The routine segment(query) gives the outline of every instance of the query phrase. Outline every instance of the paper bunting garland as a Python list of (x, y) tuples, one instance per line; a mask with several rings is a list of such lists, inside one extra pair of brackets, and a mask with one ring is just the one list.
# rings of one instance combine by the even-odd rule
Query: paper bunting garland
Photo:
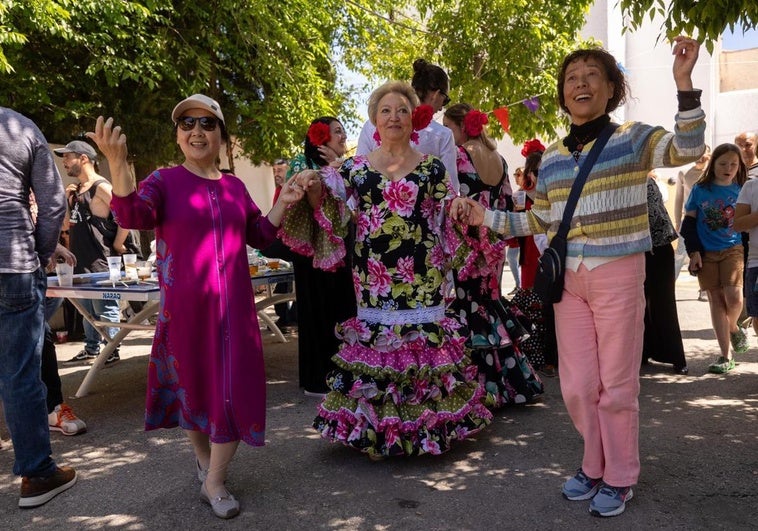
[(522, 101), (523, 104), (530, 112), (535, 113), (539, 107), (540, 104), (538, 95), (533, 97), (527, 98)]
[(531, 113), (535, 113), (540, 108), (540, 102), (539, 97), (541, 94), (535, 96), (529, 97), (519, 101), (493, 110), (489, 113), (495, 116), (503, 128), (504, 132), (509, 133), (510, 126), (509, 117), (509, 107), (516, 105), (519, 103), (523, 104)]
[(492, 113), (498, 120), (506, 133), (509, 132), (509, 112), (507, 107), (502, 107), (493, 110)]

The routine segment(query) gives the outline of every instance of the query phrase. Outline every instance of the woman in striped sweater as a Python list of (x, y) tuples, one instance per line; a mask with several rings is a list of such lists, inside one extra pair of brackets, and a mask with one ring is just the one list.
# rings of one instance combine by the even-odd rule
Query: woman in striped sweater
[[(647, 210), (646, 175), (654, 167), (676, 167), (697, 159), (704, 150), (704, 114), (700, 106), (700, 90), (693, 90), (691, 76), (700, 48), (695, 40), (677, 36), (673, 48), (673, 72), (679, 104), (675, 132), (637, 122), (627, 122), (617, 127), (589, 174), (576, 207), (569, 230), (564, 291), (561, 301), (554, 306), (559, 353), (559, 371), (563, 398), (573, 422), (585, 442), (581, 468), (563, 486), (563, 495), (570, 500), (591, 500), (590, 513), (597, 516), (621, 515), (639, 477), (639, 375), (643, 338), (645, 251), (652, 249)], [(532, 210), (520, 213), (487, 210), (465, 198), (457, 198), (452, 205), (453, 216), (470, 225), (484, 225), (509, 237), (545, 232), (551, 239), (558, 229), (570, 188), (595, 139), (610, 121), (609, 114), (625, 101), (628, 89), (625, 78), (614, 57), (600, 48), (575, 51), (563, 61), (557, 83), (560, 105), (572, 118), (569, 135), (549, 147), (543, 157)]]

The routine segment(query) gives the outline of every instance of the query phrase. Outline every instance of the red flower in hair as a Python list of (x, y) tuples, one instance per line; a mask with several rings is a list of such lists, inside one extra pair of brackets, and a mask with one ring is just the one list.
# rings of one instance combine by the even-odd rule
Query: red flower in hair
[(463, 120), (463, 131), (470, 137), (476, 137), (480, 136), (483, 130), (483, 126), (488, 123), (488, 118), (486, 114), (473, 108), (472, 110), (468, 111)]
[(535, 138), (524, 143), (524, 145), (521, 151), (521, 156), (525, 157), (534, 152), (544, 152), (546, 148), (539, 140)]
[(413, 110), (412, 117), (413, 131), (419, 131), (425, 129), (431, 121), (434, 114), (434, 110), (432, 106), (428, 105), (420, 105)]
[(330, 131), (330, 127), (328, 124), (321, 122), (314, 122), (309, 128), (307, 132), (307, 137), (311, 144), (315, 146), (320, 146), (325, 144), (330, 141), (331, 137)]

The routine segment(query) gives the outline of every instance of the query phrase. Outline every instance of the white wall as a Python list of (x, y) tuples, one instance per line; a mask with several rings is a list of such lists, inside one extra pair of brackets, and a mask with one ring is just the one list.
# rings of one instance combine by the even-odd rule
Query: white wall
[[(235, 175), (241, 179), (245, 184), (254, 201), (264, 214), (268, 212), (272, 205), (274, 190), (273, 171), (270, 165), (254, 166), (247, 158), (243, 158), (238, 151), (234, 158)], [(229, 168), (228, 158), (222, 154), (221, 167)]]
[(732, 143), (736, 135), (745, 131), (758, 131), (758, 88), (727, 92), (718, 94), (716, 99), (715, 122), (715, 129), (712, 147), (727, 142)]

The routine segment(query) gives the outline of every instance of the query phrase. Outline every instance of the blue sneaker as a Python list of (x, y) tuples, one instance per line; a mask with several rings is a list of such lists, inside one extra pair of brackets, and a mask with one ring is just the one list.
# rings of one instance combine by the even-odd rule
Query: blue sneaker
[(576, 475), (565, 482), (562, 488), (562, 493), (565, 498), (572, 501), (579, 501), (593, 498), (599, 490), (601, 483), (601, 479), (594, 479), (587, 477), (581, 468), (577, 471)]
[(624, 512), (626, 502), (633, 498), (633, 492), (631, 487), (614, 487), (607, 485), (603, 485), (599, 492), (594, 496), (590, 504), (589, 511), (593, 516), (608, 517), (617, 516)]

